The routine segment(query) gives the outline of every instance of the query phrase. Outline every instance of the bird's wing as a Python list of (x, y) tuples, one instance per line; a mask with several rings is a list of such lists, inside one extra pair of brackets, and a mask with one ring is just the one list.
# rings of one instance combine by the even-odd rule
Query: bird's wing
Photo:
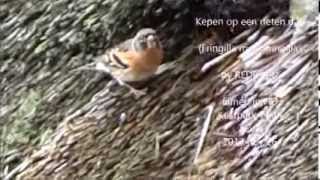
[(125, 69), (129, 68), (131, 59), (134, 58), (135, 54), (134, 52), (130, 53), (132, 39), (129, 39), (117, 45), (113, 48), (107, 50), (105, 54), (96, 58), (97, 68), (98, 69), (102, 70), (102, 67), (106, 72), (108, 68), (108, 72), (119, 69)]

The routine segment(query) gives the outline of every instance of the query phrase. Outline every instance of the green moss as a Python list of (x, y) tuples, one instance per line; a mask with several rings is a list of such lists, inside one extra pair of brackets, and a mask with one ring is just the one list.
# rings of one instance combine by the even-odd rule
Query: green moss
[[(20, 106), (18, 110), (10, 116), (9, 121), (11, 123), (7, 125), (5, 129), (2, 130), (2, 136), (7, 145), (7, 150), (11, 149), (15, 149), (21, 146), (25, 145), (29, 146), (30, 145), (34, 145), (40, 143), (44, 143), (48, 137), (48, 134), (51, 134), (52, 130), (42, 130), (37, 127), (36, 122), (36, 117), (37, 111), (41, 105), (41, 96), (39, 91), (32, 89), (22, 95), (23, 98), (19, 101)], [(44, 136), (40, 135), (44, 133)]]

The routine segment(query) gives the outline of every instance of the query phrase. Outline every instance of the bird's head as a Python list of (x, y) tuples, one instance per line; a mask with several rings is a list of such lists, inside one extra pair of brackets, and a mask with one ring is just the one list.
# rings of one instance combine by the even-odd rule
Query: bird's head
[(134, 50), (139, 51), (144, 50), (148, 48), (162, 48), (161, 45), (161, 43), (157, 35), (155, 30), (151, 28), (145, 28), (138, 31), (138, 32), (133, 39), (132, 44)]

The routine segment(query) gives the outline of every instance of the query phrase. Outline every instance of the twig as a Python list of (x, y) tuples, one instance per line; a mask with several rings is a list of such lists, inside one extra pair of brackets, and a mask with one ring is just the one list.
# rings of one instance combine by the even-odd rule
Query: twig
[(160, 140), (159, 133), (156, 133), (155, 140), (155, 159), (159, 159), (160, 155)]
[(162, 134), (160, 134), (157, 132), (155, 136), (155, 159), (159, 159), (160, 155), (160, 145), (161, 141), (162, 141), (166, 138), (170, 136), (175, 131), (170, 130), (168, 131), (167, 131)]
[(204, 73), (206, 72), (214, 66), (222, 62), (228, 57), (240, 51), (240, 48), (238, 47), (236, 47), (227, 52), (219, 56), (204, 64), (201, 69), (201, 72)]
[(11, 171), (11, 172), (4, 177), (4, 180), (9, 180), (13, 179), (16, 175), (23, 171), (32, 163), (31, 161), (27, 161), (27, 162), (21, 164), (16, 167), (12, 170)]
[(214, 106), (213, 105), (209, 105), (207, 108), (208, 110), (208, 114), (203, 126), (202, 130), (201, 131), (200, 139), (198, 145), (195, 156), (193, 163), (196, 164), (196, 162), (201, 151), (205, 140), (206, 135), (208, 131), (209, 126), (212, 118), (211, 119), (212, 115), (213, 112), (214, 108)]

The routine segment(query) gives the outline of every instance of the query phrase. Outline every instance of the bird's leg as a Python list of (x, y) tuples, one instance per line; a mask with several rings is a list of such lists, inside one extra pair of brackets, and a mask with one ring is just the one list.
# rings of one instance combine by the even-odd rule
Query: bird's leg
[(123, 86), (127, 87), (130, 91), (132, 93), (138, 98), (144, 95), (146, 95), (147, 91), (146, 93), (147, 89), (145, 89), (139, 90), (122, 81), (117, 79), (118, 83), (122, 86)]
[(143, 89), (139, 90), (134, 88), (131, 86), (127, 84), (124, 85), (128, 88), (129, 88), (130, 92), (132, 93), (138, 98), (147, 94), (147, 89)]

